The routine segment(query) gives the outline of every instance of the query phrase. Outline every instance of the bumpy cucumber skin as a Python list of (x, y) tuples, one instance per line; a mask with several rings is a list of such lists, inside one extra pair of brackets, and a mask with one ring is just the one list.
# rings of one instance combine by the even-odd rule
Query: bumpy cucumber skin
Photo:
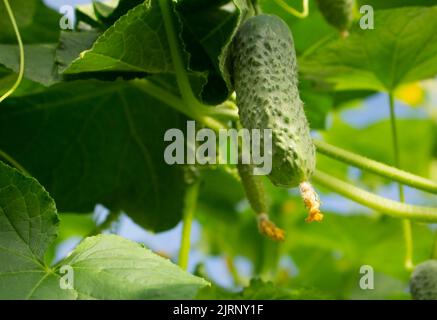
[(417, 266), (412, 274), (410, 282), (410, 289), (413, 300), (437, 300), (437, 260), (429, 260), (422, 263)]
[(353, 22), (354, 14), (355, 0), (317, 0), (318, 5), (321, 12), (327, 22), (341, 31), (349, 30)]
[(236, 92), (241, 122), (244, 127), (250, 129), (272, 129), (272, 170), (268, 177), (276, 186), (293, 187), (310, 178), (315, 168), (315, 148), (311, 139), (309, 125), (303, 109), (303, 104), (299, 95), (296, 56), (292, 35), (287, 25), (278, 17), (271, 15), (259, 15), (249, 19), (243, 24), (234, 39), (233, 48), (233, 79)]

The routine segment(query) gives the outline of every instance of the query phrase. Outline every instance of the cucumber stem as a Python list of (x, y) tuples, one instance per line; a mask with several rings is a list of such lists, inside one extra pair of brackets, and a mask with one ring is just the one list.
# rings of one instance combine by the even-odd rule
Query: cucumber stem
[[(186, 102), (179, 97), (174, 95), (166, 90), (148, 80), (144, 79), (137, 79), (130, 81), (134, 86), (156, 99), (161, 101), (177, 111), (182, 113), (193, 119), (202, 123), (214, 130), (218, 131), (227, 127), (211, 115), (215, 114), (212, 112), (206, 113), (196, 112), (192, 109), (186, 107)], [(226, 113), (221, 114), (222, 110), (218, 110), (218, 114), (225, 116), (225, 115), (230, 117), (231, 113), (228, 114)], [(208, 108), (204, 106), (204, 109), (210, 109)]]
[(217, 116), (226, 117), (228, 120), (235, 121), (239, 120), (239, 117), (238, 108), (234, 102), (230, 100), (227, 100), (221, 104), (214, 107), (209, 107), (205, 108), (205, 113), (212, 116)]
[(154, 98), (163, 102), (174, 109), (188, 116), (193, 116), (185, 106), (185, 102), (177, 96), (168, 91), (156, 84), (148, 80), (144, 79), (135, 79), (130, 81), (134, 86)]
[(234, 286), (243, 286), (244, 284), (238, 272), (238, 270), (234, 262), (234, 260), (232, 256), (228, 255), (225, 258), (226, 265), (229, 272), (232, 278)]
[(410, 219), (418, 222), (433, 223), (437, 222), (437, 208), (411, 205), (388, 199), (364, 190), (342, 180), (332, 176), (317, 169), (312, 178), (312, 181), (323, 187), (327, 188), (356, 202), (385, 214), (398, 218)]
[(402, 222), (402, 227), (405, 244), (405, 250), (404, 265), (406, 269), (406, 270), (411, 271), (414, 269), (413, 256), (413, 239), (412, 228), (412, 224), (411, 220), (407, 219), (403, 219)]
[(163, 89), (157, 90), (154, 94), (152, 91), (157, 89), (152, 89), (152, 84), (142, 84), (137, 81), (134, 83), (143, 90), (157, 98), (167, 103), (172, 107), (181, 112), (202, 123), (216, 131), (227, 127), (214, 118), (216, 116), (223, 116), (233, 120), (238, 119), (238, 114), (233, 110), (228, 110), (220, 106), (216, 108), (208, 107), (199, 101), (194, 94), (186, 71), (185, 64), (182, 57), (182, 50), (179, 44), (180, 40), (176, 31), (173, 19), (171, 0), (159, 0), (163, 20), (171, 55), (173, 65), (175, 71), (176, 79), (183, 103), (181, 103)]
[(436, 259), (437, 261), (437, 231), (435, 231), (433, 246), (431, 254), (431, 259)]
[(318, 140), (313, 140), (318, 152), (324, 155), (334, 159), (359, 168), (386, 178), (408, 185), (417, 189), (437, 194), (437, 183), (433, 181), (424, 178), (385, 164), (365, 157), (332, 145), (324, 141)]
[(14, 30), (17, 40), (19, 49), (20, 61), (18, 76), (15, 82), (11, 88), (5, 93), (0, 97), (0, 103), (15, 92), (15, 91), (19, 86), (23, 78), (24, 74), (24, 48), (20, 33), (13, 13), (8, 0), (3, 0), (4, 4)]
[(179, 265), (182, 269), (187, 270), (189, 261), (189, 255), (191, 243), (191, 229), (198, 197), (200, 182), (201, 181), (197, 180), (187, 188), (185, 198), (183, 218), (183, 226), (181, 240), (181, 246), (179, 254)]
[[(393, 94), (390, 91), (389, 96), (390, 116), (390, 120), (392, 136), (392, 142), (394, 155), (394, 159), (395, 167), (400, 168), (400, 158), (398, 142), (397, 124), (396, 121), (395, 106)], [(404, 202), (405, 200), (403, 185), (399, 183), (398, 185), (399, 197), (401, 202)]]
[(187, 107), (191, 109), (194, 112), (196, 112), (196, 108), (203, 106), (197, 99), (194, 95), (187, 75), (184, 62), (183, 62), (181, 50), (179, 43), (179, 39), (174, 25), (173, 16), (171, 12), (171, 0), (159, 0), (163, 20), (168, 42), (175, 71), (177, 83), (182, 97), (185, 102)]
[[(394, 156), (395, 166), (399, 168), (401, 167), (398, 138), (396, 119), (394, 95), (393, 92), (389, 92), (390, 119), (392, 135), (392, 141), (394, 152)], [(412, 270), (414, 267), (412, 259), (413, 259), (413, 245), (412, 228), (411, 221), (407, 220), (402, 220), (402, 226), (405, 244), (405, 252), (404, 265), (407, 270)], [(400, 202), (405, 203), (405, 198), (403, 185), (399, 183), (398, 187)]]

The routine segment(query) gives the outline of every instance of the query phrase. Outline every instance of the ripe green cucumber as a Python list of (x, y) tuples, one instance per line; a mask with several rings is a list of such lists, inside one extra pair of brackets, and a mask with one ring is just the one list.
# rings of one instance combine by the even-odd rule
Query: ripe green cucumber
[(414, 270), (411, 277), (410, 284), (410, 288), (411, 294), (413, 299), (418, 300), (437, 300), (437, 260), (428, 260), (418, 265)]
[(233, 70), (233, 80), (236, 93), (241, 123), (246, 129), (272, 129), (272, 168), (269, 178), (276, 186), (295, 187), (310, 178), (315, 168), (315, 148), (310, 135), (309, 125), (305, 115), (298, 88), (298, 72), (293, 38), (287, 25), (279, 17), (264, 14), (250, 18), (241, 26), (234, 39), (232, 52)]
[(317, 0), (318, 5), (321, 12), (327, 22), (339, 30), (344, 32), (348, 30), (351, 26), (354, 18), (354, 14), (355, 0)]

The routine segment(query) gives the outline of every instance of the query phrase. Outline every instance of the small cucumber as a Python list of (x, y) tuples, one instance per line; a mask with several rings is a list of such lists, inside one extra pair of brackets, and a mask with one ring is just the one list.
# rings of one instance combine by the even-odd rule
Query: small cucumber
[(267, 205), (266, 194), (263, 183), (260, 176), (253, 175), (253, 166), (239, 163), (237, 166), (240, 177), (249, 203), (257, 215), (258, 221), (258, 226), (260, 233), (275, 241), (283, 241), (285, 238), (285, 232), (274, 224), (269, 218), (267, 212), (268, 208)]
[(414, 270), (411, 277), (410, 284), (410, 289), (413, 300), (437, 300), (437, 260), (428, 260), (418, 265)]
[(253, 175), (253, 169), (251, 165), (247, 165), (239, 163), (237, 164), (238, 172), (246, 194), (249, 203), (256, 214), (260, 214), (267, 213), (267, 205), (266, 194), (263, 183), (260, 177)]
[(287, 25), (279, 18), (275, 16), (262, 14), (248, 19), (241, 27), (234, 38), (233, 47), (233, 79), (236, 92), (241, 124), (248, 129), (272, 129), (272, 168), (269, 178), (276, 186), (295, 187), (310, 178), (315, 168), (315, 148), (311, 139), (309, 125), (305, 115), (302, 102), (299, 96), (296, 56), (292, 35)]
[(319, 9), (326, 20), (330, 24), (342, 32), (346, 32), (351, 26), (353, 22), (354, 16), (355, 0), (317, 0), (318, 5)]

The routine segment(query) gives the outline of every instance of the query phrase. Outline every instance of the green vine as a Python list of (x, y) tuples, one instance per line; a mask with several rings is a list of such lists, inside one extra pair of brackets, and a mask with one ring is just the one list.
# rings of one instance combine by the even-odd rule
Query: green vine
[[(395, 108), (395, 104), (393, 92), (390, 92), (389, 95), (390, 117), (391, 128), (392, 134), (392, 141), (394, 153), (395, 166), (399, 168), (401, 167), (397, 128), (396, 119)], [(404, 263), (407, 270), (413, 270), (413, 243), (412, 228), (411, 221), (407, 219), (402, 221), (403, 232), (405, 243), (405, 258)], [(399, 183), (398, 187), (400, 202), (405, 203), (405, 198), (403, 185)]]
[(317, 169), (312, 179), (314, 182), (318, 184), (350, 199), (356, 202), (385, 214), (398, 218), (410, 219), (419, 222), (423, 222), (432, 223), (437, 222), (437, 208), (411, 205), (388, 199), (364, 190), (342, 180), (334, 177)]
[(294, 8), (290, 6), (283, 0), (274, 0), (280, 7), (289, 13), (297, 17), (302, 19), (307, 17), (309, 14), (309, 0), (303, 0), (303, 8), (302, 12), (300, 12)]
[(3, 0), (4, 4), (14, 30), (17, 40), (19, 49), (20, 61), (18, 76), (15, 82), (11, 88), (5, 93), (0, 97), (0, 103), (15, 92), (15, 91), (19, 86), (23, 78), (24, 74), (24, 48), (20, 33), (13, 13), (8, 0)]
[(420, 190), (426, 191), (437, 195), (437, 183), (433, 181), (424, 178), (385, 164), (345, 150), (321, 140), (314, 140), (318, 152), (329, 157), (334, 159), (359, 168), (386, 178), (393, 180)]
[(434, 240), (433, 246), (431, 254), (431, 259), (436, 259), (437, 261), (437, 231), (435, 231)]
[(182, 96), (184, 101), (186, 102), (188, 106), (193, 107), (199, 106), (200, 104), (194, 95), (191, 88), (188, 77), (186, 73), (179, 44), (179, 38), (176, 33), (172, 15), (170, 1), (166, 0), (159, 0), (160, 6), (162, 13), (163, 19), (171, 54), (172, 60), (175, 70), (177, 82)]
[(191, 228), (194, 217), (195, 210), (199, 191), (200, 182), (198, 180), (188, 186), (186, 193), (185, 198), (183, 217), (183, 227), (181, 239), (181, 246), (179, 254), (179, 264), (182, 269), (186, 270), (188, 266), (191, 241)]
[(233, 282), (235, 286), (242, 286), (244, 285), (244, 281), (241, 278), (238, 272), (238, 270), (234, 262), (233, 256), (227, 255), (225, 259), (228, 270), (232, 278)]

